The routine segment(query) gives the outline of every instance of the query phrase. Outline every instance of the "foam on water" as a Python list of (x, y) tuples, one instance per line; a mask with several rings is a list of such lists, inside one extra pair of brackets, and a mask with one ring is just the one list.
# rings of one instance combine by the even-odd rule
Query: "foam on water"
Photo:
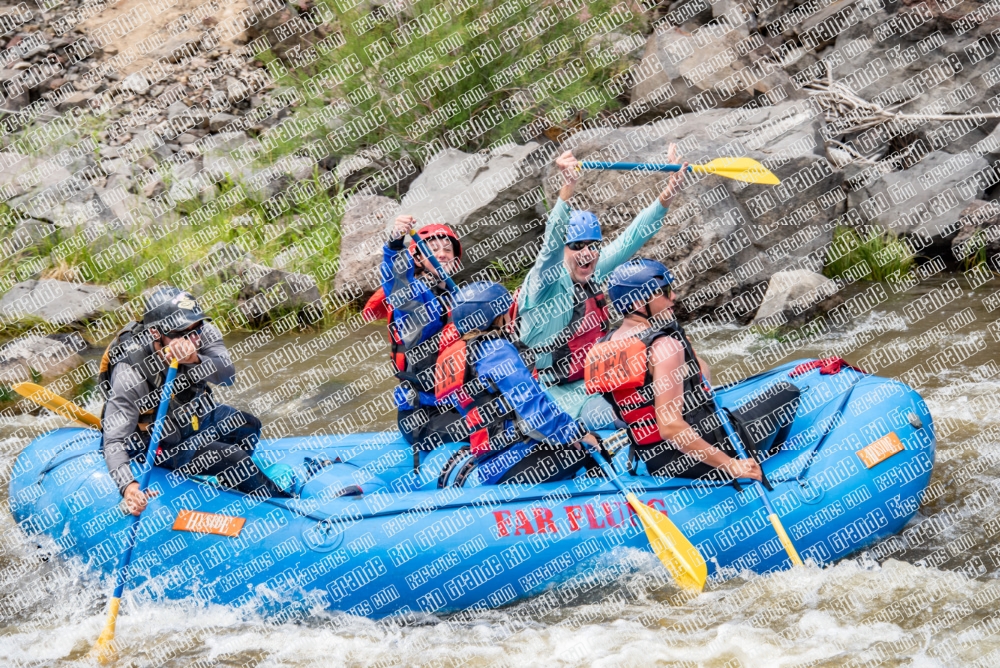
[[(995, 358), (997, 348), (985, 327), (993, 318), (985, 315), (955, 337), (981, 332), (990, 345), (956, 367), (930, 376), (920, 389), (937, 421), (950, 424), (938, 447), (944, 458), (936, 465), (929, 497), (909, 528), (953, 506), (955, 521), (911, 545), (897, 536), (861, 557), (824, 567), (814, 565), (764, 576), (745, 573), (710, 585), (704, 594), (691, 599), (657, 577), (661, 567), (649, 553), (613, 553), (593, 576), (604, 583), (567, 605), (540, 607), (533, 599), (507, 608), (442, 618), (427, 616), (406, 627), (318, 610), (300, 620), (278, 623), (253, 613), (191, 601), (133, 603), (125, 599), (117, 635), (125, 646), (119, 666), (261, 666), (273, 667), (380, 666), (501, 667), (598, 666), (839, 667), (852, 662), (919, 667), (1000, 666), (1000, 626), (988, 621), (1000, 608), (1000, 551), (994, 550), (998, 533), (992, 524), (1000, 504), (1000, 442), (973, 440), (984, 428), (1000, 422), (1000, 411), (982, 412), (976, 402), (1000, 394), (1000, 377), (978, 377), (974, 370)], [(79, 562), (53, 557), (43, 562), (52, 545), (24, 536), (5, 509), (0, 517), (0, 666), (90, 666), (85, 654), (103, 626), (108, 587)], [(847, 356), (852, 362), (865, 357), (875, 344), (897, 337), (905, 342), (945, 319), (947, 314), (908, 326), (896, 317), (887, 327), (885, 319), (900, 310), (891, 303), (802, 347), (787, 359), (806, 357), (864, 338), (864, 332), (879, 331), (879, 335)], [(719, 359), (719, 371), (774, 339), (747, 339), (740, 328), (720, 327), (707, 330), (694, 344)], [(23, 428), (36, 431), (65, 424), (59, 419), (18, 416), (0, 426), (0, 438)], [(0, 472), (6, 474), (26, 439), (0, 439)], [(916, 362), (946, 349), (946, 341), (930, 345)], [(910, 369), (911, 361), (879, 371), (895, 376)], [(963, 307), (982, 308), (974, 298), (965, 299)], [(372, 390), (381, 392), (391, 385), (391, 378)]]

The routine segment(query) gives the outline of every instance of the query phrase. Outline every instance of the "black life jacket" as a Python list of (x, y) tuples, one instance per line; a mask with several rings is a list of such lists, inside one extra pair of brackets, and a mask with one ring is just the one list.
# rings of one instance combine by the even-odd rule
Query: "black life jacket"
[[(441, 352), (435, 371), (435, 396), (439, 402), (452, 404), (463, 417), (465, 432), (452, 435), (458, 441), (469, 440), (471, 453), (477, 457), (484, 457), (502, 450), (523, 439), (524, 434), (516, 428), (517, 416), (513, 407), (492, 381), (484, 384), (474, 369), (480, 353), (480, 344), (490, 338), (505, 337), (501, 331), (493, 330), (467, 340), (460, 337), (451, 341)], [(513, 342), (523, 360), (525, 347)]]
[(610, 318), (604, 293), (593, 286), (592, 281), (582, 284), (574, 283), (574, 306), (568, 326), (557, 335), (554, 345), (550, 344), (535, 352), (552, 352), (552, 366), (543, 370), (545, 374), (547, 382), (560, 385), (584, 379), (584, 371), (588, 351), (608, 332)]
[[(119, 331), (105, 350), (99, 366), (98, 381), (106, 397), (110, 396), (112, 371), (116, 365), (122, 361), (128, 362), (132, 369), (141, 376), (151, 390), (142, 400), (139, 407), (140, 415), (137, 427), (139, 431), (148, 432), (155, 420), (160, 398), (160, 392), (166, 380), (167, 366), (155, 351), (146, 329), (138, 322), (132, 321)], [(168, 409), (163, 444), (168, 445), (181, 440), (197, 429), (197, 415), (203, 415), (211, 404), (211, 389), (205, 379), (198, 379), (194, 373), (196, 366), (181, 365), (174, 383), (174, 390)], [(100, 416), (103, 423), (107, 406), (106, 401)]]
[(653, 378), (649, 363), (649, 350), (656, 339), (667, 335), (680, 342), (684, 349), (683, 407), (682, 414), (684, 421), (708, 443), (734, 455), (715, 410), (713, 399), (703, 383), (698, 362), (689, 339), (675, 319), (659, 327), (646, 329), (639, 336), (611, 341), (614, 331), (604, 336), (592, 349), (587, 359), (586, 380), (588, 393), (601, 393), (612, 405), (621, 420), (627, 424), (633, 455), (642, 458), (650, 467), (651, 473), (658, 474), (700, 476), (713, 469), (683, 452), (673, 444), (661, 438), (656, 420)]

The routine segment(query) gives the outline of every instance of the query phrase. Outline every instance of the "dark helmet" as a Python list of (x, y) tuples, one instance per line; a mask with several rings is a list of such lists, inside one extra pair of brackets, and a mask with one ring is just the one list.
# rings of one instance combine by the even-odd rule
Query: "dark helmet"
[(196, 301), (194, 296), (187, 292), (171, 286), (156, 289), (146, 300), (145, 310), (142, 321), (143, 325), (147, 328), (154, 328), (161, 333), (168, 335), (181, 332), (207, 320), (211, 320), (202, 310)]
[(595, 241), (599, 242), (603, 239), (599, 222), (595, 214), (589, 211), (575, 210), (571, 214), (568, 225), (565, 243), (569, 243), (581, 241)]
[(608, 293), (616, 310), (623, 314), (629, 314), (632, 310), (632, 303), (636, 301), (644, 302), (650, 298), (656, 290), (666, 287), (673, 283), (674, 278), (668, 268), (659, 262), (644, 258), (635, 258), (615, 268), (608, 280)]
[(452, 319), (459, 333), (464, 334), (475, 329), (486, 330), (496, 318), (508, 312), (513, 303), (513, 299), (506, 288), (496, 283), (488, 282), (475, 282), (462, 287), (454, 296), (454, 305), (451, 312)]
[[(453, 248), (453, 252), (456, 258), (462, 258), (462, 246), (459, 238), (457, 234), (450, 226), (439, 223), (435, 223), (424, 226), (417, 231), (418, 236), (424, 240), (432, 238), (446, 238), (450, 239)], [(414, 254), (417, 250), (415, 242), (411, 240), (410, 245), (410, 252)]]

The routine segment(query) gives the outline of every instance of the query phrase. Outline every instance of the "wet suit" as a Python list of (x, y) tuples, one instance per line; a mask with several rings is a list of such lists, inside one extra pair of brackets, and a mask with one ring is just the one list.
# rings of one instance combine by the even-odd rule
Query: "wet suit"
[[(192, 475), (215, 475), (222, 484), (242, 492), (281, 496), (288, 496), (263, 474), (250, 457), (260, 438), (261, 423), (254, 415), (214, 402), (207, 384), (231, 385), (235, 380), (235, 369), (217, 328), (206, 323), (203, 327), (198, 364), (180, 366), (164, 429), (154, 462), (158, 466)], [(121, 492), (135, 479), (129, 465), (130, 460), (144, 457), (149, 444), (151, 428), (159, 402), (167, 366), (150, 345), (139, 345), (129, 354), (115, 353), (113, 344), (109, 351), (115, 359), (109, 370), (110, 393), (102, 415), (103, 453), (111, 476)], [(115, 343), (121, 341), (124, 333), (120, 333)]]

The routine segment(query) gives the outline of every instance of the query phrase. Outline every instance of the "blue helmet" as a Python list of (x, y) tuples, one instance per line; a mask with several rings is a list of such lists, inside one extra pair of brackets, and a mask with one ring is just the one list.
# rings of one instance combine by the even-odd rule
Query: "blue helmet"
[(588, 211), (575, 210), (571, 213), (566, 236), (565, 243), (569, 243), (581, 241), (601, 241), (603, 239), (599, 222), (595, 214)]
[(659, 262), (644, 258), (635, 258), (615, 268), (608, 280), (608, 293), (616, 310), (623, 314), (629, 314), (632, 310), (632, 303), (636, 301), (643, 302), (649, 299), (657, 289), (669, 286), (675, 280), (668, 268)]
[(488, 282), (475, 282), (462, 287), (454, 296), (454, 305), (451, 312), (452, 319), (459, 333), (464, 334), (475, 329), (487, 330), (495, 319), (509, 310), (513, 303), (513, 299), (506, 288), (496, 283)]

